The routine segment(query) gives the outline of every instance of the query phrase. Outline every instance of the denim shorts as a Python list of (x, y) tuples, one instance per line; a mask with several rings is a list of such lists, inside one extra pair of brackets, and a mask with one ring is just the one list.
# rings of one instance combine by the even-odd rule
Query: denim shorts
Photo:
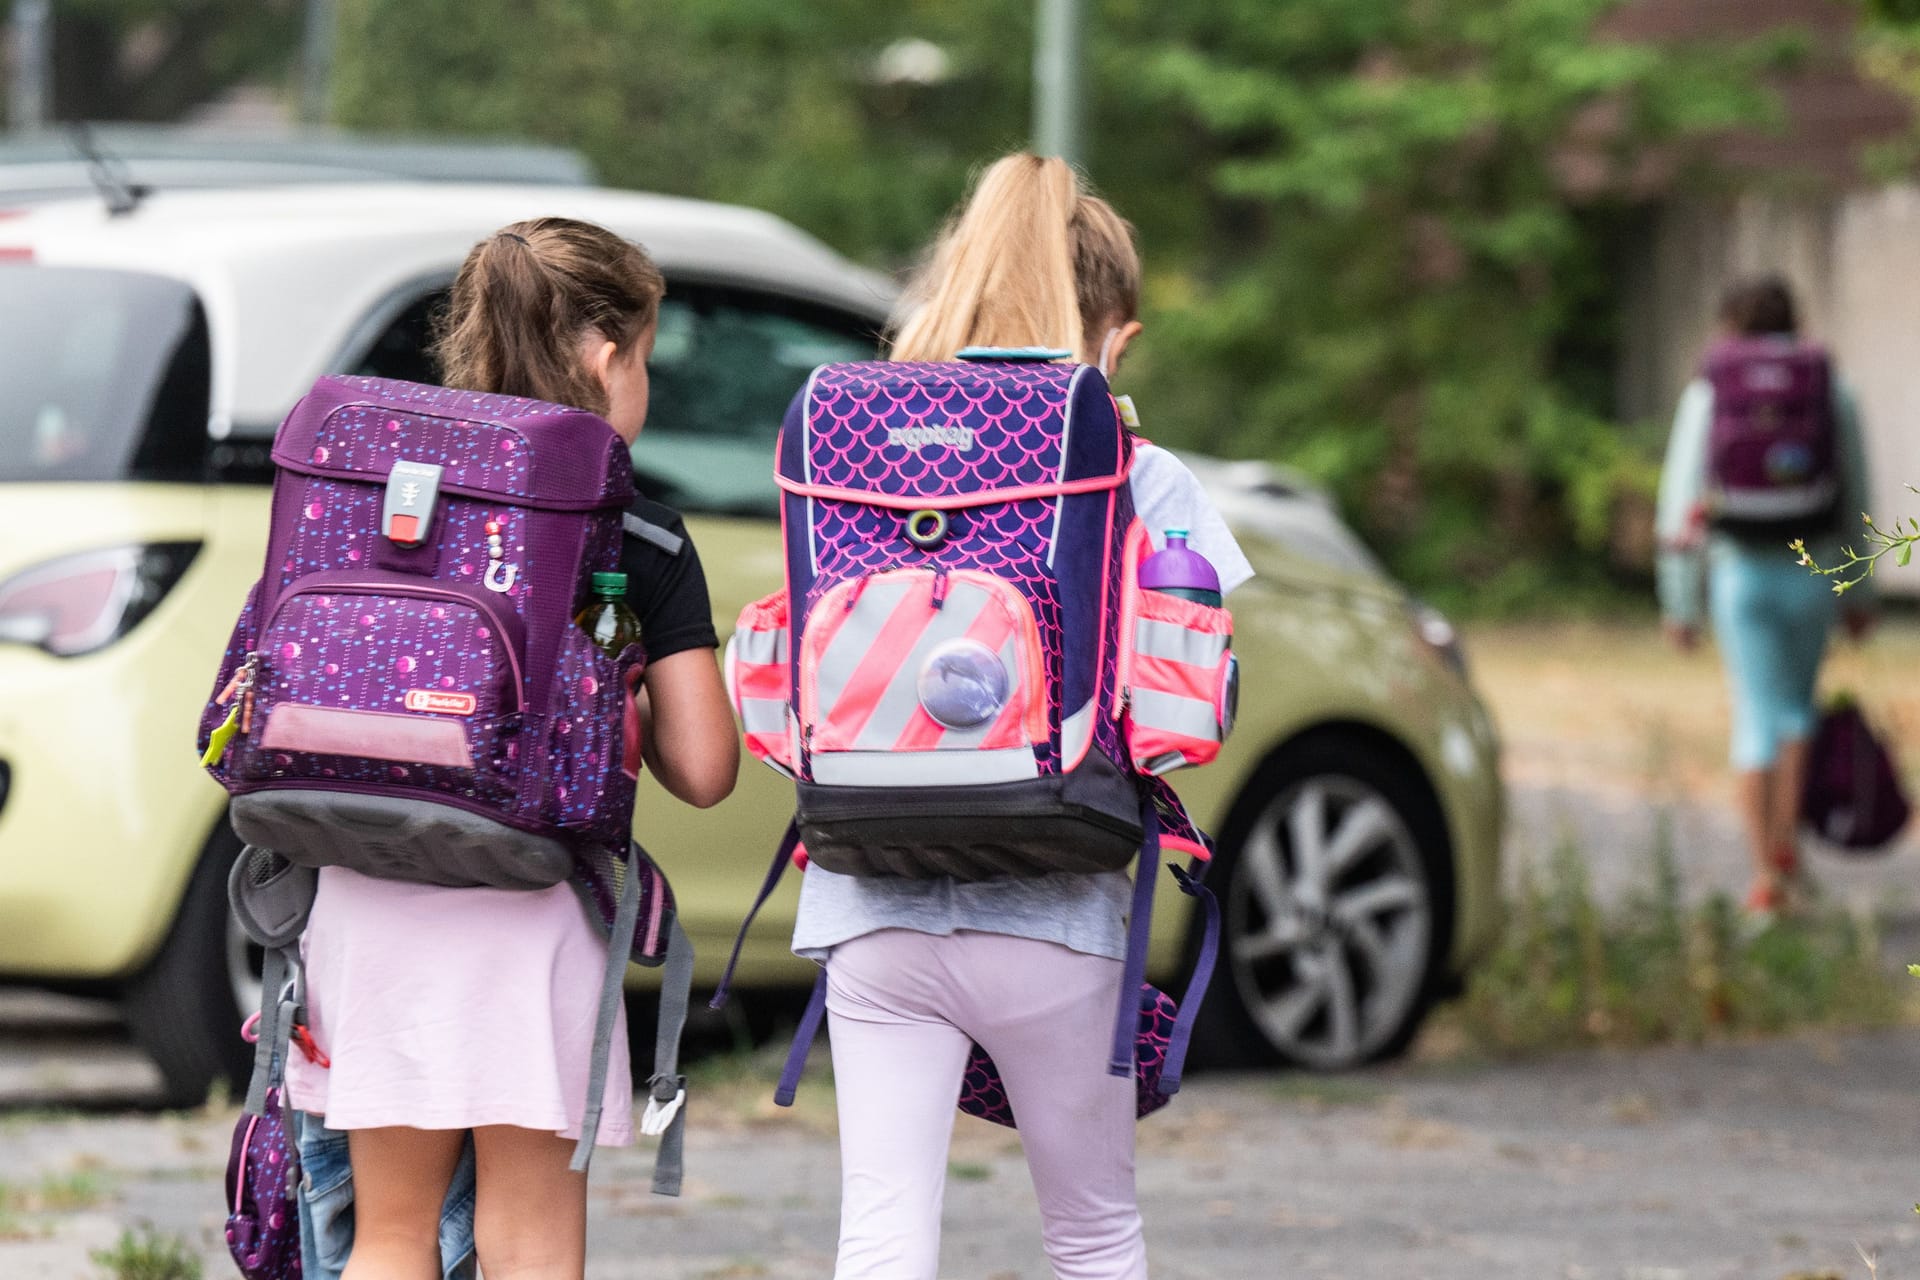
[[(339, 1280), (352, 1249), (354, 1233), (354, 1193), (347, 1132), (328, 1129), (317, 1117), (302, 1112), (297, 1114), (297, 1140), (302, 1172), (299, 1205), (304, 1280)], [(445, 1199), (439, 1229), (444, 1280), (477, 1280), (474, 1237), (475, 1155), (470, 1134)]]

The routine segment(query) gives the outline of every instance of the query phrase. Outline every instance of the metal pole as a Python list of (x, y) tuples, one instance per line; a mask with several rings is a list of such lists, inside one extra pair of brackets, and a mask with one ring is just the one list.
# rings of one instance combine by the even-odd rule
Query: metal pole
[(336, 0), (307, 0), (302, 58), (302, 77), (300, 101), (300, 120), (311, 127), (324, 124), (329, 116), (330, 88), (336, 21)]
[(13, 130), (22, 131), (45, 126), (50, 113), (52, 39), (51, 33), (50, 0), (14, 0), (11, 19), (11, 51), (8, 100), (8, 122)]
[(1034, 63), (1033, 147), (1039, 155), (1057, 155), (1076, 165), (1081, 160), (1082, 0), (1038, 0)]

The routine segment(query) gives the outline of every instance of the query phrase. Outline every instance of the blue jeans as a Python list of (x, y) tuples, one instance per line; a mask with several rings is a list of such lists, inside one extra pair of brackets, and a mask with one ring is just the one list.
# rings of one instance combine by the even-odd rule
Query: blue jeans
[[(347, 1133), (327, 1128), (315, 1115), (291, 1112), (297, 1119), (297, 1140), (302, 1172), (299, 1206), (304, 1280), (339, 1280), (352, 1249), (354, 1232), (354, 1194)], [(478, 1280), (474, 1241), (475, 1155), (470, 1134), (443, 1204), (439, 1233), (444, 1280)]]

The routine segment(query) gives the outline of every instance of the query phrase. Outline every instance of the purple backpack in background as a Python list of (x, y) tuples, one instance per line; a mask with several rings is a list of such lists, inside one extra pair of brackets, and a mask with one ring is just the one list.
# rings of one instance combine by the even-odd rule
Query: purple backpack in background
[(1840, 494), (1837, 430), (1831, 361), (1823, 349), (1779, 338), (1763, 337), (1724, 341), (1709, 351), (1702, 374), (1713, 389), (1713, 412), (1708, 445), (1706, 510), (1713, 527), (1737, 536), (1786, 540), (1828, 531), (1836, 519)]
[(1911, 808), (1892, 757), (1853, 701), (1839, 700), (1823, 714), (1811, 744), (1803, 803), (1803, 820), (1814, 833), (1837, 848), (1863, 852), (1883, 851), (1906, 826)]

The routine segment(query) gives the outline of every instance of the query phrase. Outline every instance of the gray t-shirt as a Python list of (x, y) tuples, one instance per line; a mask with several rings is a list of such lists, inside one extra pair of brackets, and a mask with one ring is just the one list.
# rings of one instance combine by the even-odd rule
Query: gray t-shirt
[[(1113, 959), (1124, 959), (1131, 885), (1125, 872), (1086, 874), (1059, 873), (1031, 878), (1003, 878), (974, 882), (847, 876), (812, 866), (804, 873), (793, 942), (795, 954), (823, 962), (836, 944), (891, 927), (945, 936), (964, 929), (1058, 943), (1075, 951)], [(1213, 563), (1226, 593), (1253, 577), (1253, 571), (1228, 528), (1189, 469), (1167, 450), (1145, 443), (1138, 445), (1130, 481), (1135, 506), (1158, 549), (1168, 528), (1189, 530), (1189, 545)]]

